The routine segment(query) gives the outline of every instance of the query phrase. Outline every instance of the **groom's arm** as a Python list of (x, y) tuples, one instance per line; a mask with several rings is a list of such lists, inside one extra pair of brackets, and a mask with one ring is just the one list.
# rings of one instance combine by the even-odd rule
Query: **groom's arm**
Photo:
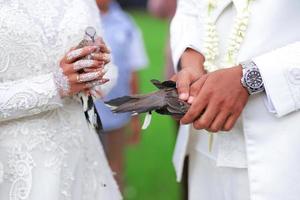
[[(182, 123), (193, 123), (195, 128), (200, 129), (205, 129), (213, 132), (217, 132), (221, 130), (228, 131), (232, 129), (245, 106), (248, 100), (247, 90), (241, 85), (242, 71), (241, 65), (230, 68), (219, 70), (208, 74), (202, 77), (192, 85), (191, 90), (197, 93), (191, 92), (190, 94), (194, 99), (191, 107), (185, 116), (181, 120)], [(267, 106), (273, 105), (273, 110), (279, 118), (280, 117), (300, 109), (300, 42), (296, 42), (287, 46), (270, 52), (253, 59), (260, 71), (264, 84), (265, 90), (269, 100)]]
[(171, 22), (170, 32), (171, 36), (170, 38), (171, 42), (172, 57), (174, 62), (175, 70), (176, 71), (178, 70), (177, 66), (179, 65), (179, 61), (186, 49), (190, 48), (200, 53), (202, 49), (201, 39), (203, 34), (202, 26), (203, 27), (202, 23), (199, 17), (200, 11), (198, 0), (178, 0), (176, 12), (174, 17)]
[(190, 85), (204, 74), (204, 70), (203, 65), (204, 61), (204, 57), (201, 53), (202, 48), (200, 39), (203, 32), (201, 22), (198, 16), (200, 12), (198, 0), (179, 0), (177, 6), (176, 13), (171, 23), (171, 45), (173, 62), (175, 67), (175, 71), (179, 72), (172, 78), (177, 84), (177, 88), (179, 93), (179, 97), (183, 100), (188, 100), (189, 96), (190, 89)]

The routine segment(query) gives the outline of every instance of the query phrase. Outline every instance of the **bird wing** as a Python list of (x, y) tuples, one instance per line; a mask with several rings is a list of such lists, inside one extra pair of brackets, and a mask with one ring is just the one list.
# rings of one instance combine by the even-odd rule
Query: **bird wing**
[(118, 113), (131, 112), (132, 114), (136, 114), (148, 112), (158, 109), (164, 106), (165, 105), (164, 96), (166, 95), (161, 94), (161, 90), (156, 92), (144, 95), (140, 95), (126, 96), (115, 99), (105, 102), (105, 104), (109, 107), (110, 107), (113, 112)]

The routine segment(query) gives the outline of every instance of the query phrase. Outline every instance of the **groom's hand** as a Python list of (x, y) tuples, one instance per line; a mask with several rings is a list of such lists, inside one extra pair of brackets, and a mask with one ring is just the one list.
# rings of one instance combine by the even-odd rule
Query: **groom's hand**
[(179, 72), (174, 76), (173, 76), (171, 80), (175, 81), (179, 96), (180, 99), (186, 101), (189, 99), (190, 95), (190, 88), (191, 84), (197, 80), (203, 75), (205, 74), (205, 71), (203, 66), (204, 60), (204, 56), (198, 52), (192, 49), (188, 48), (189, 49), (186, 49), (181, 58), (180, 63), (181, 68)]
[(240, 81), (242, 76), (242, 66), (237, 66), (231, 68), (219, 70), (205, 75), (203, 76), (191, 86), (191, 96), (194, 96), (191, 107), (184, 117), (181, 119), (181, 123), (185, 124), (192, 123), (196, 129), (205, 129), (212, 132), (224, 131), (228, 131), (232, 129), (246, 104), (249, 96), (247, 90), (242, 86)]

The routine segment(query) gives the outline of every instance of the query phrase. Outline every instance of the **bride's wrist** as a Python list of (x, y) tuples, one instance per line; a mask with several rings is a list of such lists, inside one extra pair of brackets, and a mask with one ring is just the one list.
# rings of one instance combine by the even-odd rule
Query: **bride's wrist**
[(61, 67), (58, 67), (54, 73), (53, 75), (55, 84), (59, 94), (61, 98), (63, 98), (67, 96), (69, 96), (70, 90), (70, 86), (68, 77), (66, 75), (65, 76)]

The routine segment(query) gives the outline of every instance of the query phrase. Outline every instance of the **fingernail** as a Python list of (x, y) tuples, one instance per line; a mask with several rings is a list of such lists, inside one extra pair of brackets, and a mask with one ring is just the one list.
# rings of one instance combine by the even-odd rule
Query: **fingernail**
[(179, 96), (180, 99), (183, 100), (187, 100), (188, 98), (188, 94), (186, 93), (181, 93)]
[(193, 103), (194, 99), (194, 97), (190, 96), (188, 100), (188, 103), (191, 104)]
[(180, 121), (180, 125), (185, 125), (184, 121), (183, 123), (181, 119)]

